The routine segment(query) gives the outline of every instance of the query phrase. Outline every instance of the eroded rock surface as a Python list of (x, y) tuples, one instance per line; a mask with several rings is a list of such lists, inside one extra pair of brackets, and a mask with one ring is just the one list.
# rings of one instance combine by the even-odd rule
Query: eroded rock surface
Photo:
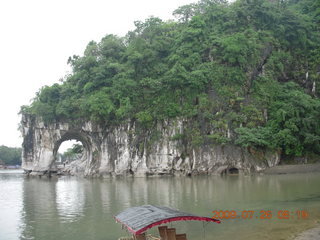
[(189, 144), (173, 140), (175, 135), (183, 133), (183, 122), (178, 120), (159, 124), (156, 129), (160, 134), (157, 139), (152, 138), (147, 132), (137, 134), (134, 124), (129, 122), (116, 127), (104, 128), (90, 122), (75, 123), (58, 122), (46, 125), (41, 119), (28, 115), (22, 115), (21, 128), (23, 139), (22, 168), (31, 174), (43, 174), (56, 171), (55, 160), (60, 144), (64, 141), (73, 139), (83, 142), (84, 152), (82, 159), (71, 163), (65, 170), (71, 174), (90, 176), (129, 175), (139, 176), (171, 174), (176, 175), (205, 174), (219, 174), (232, 168), (238, 169), (240, 173), (257, 172), (278, 164), (280, 155), (276, 152), (260, 152), (243, 149), (233, 145), (216, 145), (210, 144), (194, 147)]

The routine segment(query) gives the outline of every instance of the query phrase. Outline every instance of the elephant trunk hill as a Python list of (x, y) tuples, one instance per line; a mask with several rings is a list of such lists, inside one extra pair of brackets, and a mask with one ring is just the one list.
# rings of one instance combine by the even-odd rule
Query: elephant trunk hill
[(227, 171), (253, 172), (258, 171), (287, 159), (318, 159), (320, 152), (320, 102), (319, 98), (320, 70), (320, 1), (305, 0), (297, 1), (240, 0), (230, 3), (220, 0), (202, 0), (197, 3), (181, 6), (173, 14), (177, 20), (163, 21), (157, 17), (135, 22), (135, 29), (123, 37), (108, 34), (99, 42), (90, 41), (82, 56), (71, 56), (68, 61), (72, 69), (72, 73), (64, 77), (60, 83), (43, 87), (30, 105), (21, 107), (22, 119), (21, 128), (24, 139), (23, 148), (23, 165), (26, 170), (34, 172), (54, 171), (57, 151), (62, 142), (71, 139), (82, 141), (84, 150), (82, 158), (67, 166), (70, 173), (78, 172), (85, 175), (124, 174), (142, 175), (151, 174), (174, 174), (219, 173)]

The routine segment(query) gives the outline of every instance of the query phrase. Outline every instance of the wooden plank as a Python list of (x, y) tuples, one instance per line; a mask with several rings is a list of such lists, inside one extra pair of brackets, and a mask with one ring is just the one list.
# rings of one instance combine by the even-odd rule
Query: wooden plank
[(168, 240), (167, 235), (167, 231), (168, 227), (166, 226), (160, 226), (158, 227), (159, 233), (161, 240)]
[(176, 240), (176, 229), (174, 228), (168, 228), (166, 232), (167, 232), (167, 240)]

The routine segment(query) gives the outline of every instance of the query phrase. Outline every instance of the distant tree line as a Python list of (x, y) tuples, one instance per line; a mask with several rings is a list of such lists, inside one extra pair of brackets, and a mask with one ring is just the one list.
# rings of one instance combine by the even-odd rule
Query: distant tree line
[(197, 3), (183, 6), (174, 11), (177, 21), (164, 21), (155, 17), (135, 22), (136, 28), (123, 37), (108, 34), (98, 43), (93, 41), (88, 44), (83, 55), (70, 57), (68, 62), (74, 71), (63, 79), (61, 83), (43, 87), (37, 94), (31, 106), (22, 106), (22, 112), (41, 116), (46, 123), (58, 120), (77, 121), (91, 120), (102, 125), (115, 126), (128, 121), (134, 122), (139, 135), (144, 131), (153, 132), (156, 137), (160, 134), (154, 131), (156, 124), (167, 120), (184, 119), (189, 123), (183, 133), (176, 136), (171, 140), (184, 142), (185, 138), (195, 146), (208, 143), (217, 144), (233, 143), (246, 148), (279, 149), (286, 155), (300, 156), (309, 153), (320, 154), (320, 66), (320, 1), (308, 0), (238, 0), (233, 3), (221, 0), (202, 0)]
[(14, 148), (5, 146), (1, 145), (3, 146), (0, 146), (0, 164), (5, 165), (21, 165), (21, 159), (22, 149), (20, 148)]

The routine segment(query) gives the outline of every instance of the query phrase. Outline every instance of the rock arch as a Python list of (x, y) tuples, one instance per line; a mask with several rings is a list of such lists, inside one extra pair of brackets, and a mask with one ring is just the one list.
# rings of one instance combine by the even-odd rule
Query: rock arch
[(54, 143), (53, 153), (54, 157), (55, 158), (62, 143), (69, 140), (75, 140), (81, 142), (84, 150), (84, 154), (83, 154), (85, 159), (89, 159), (92, 154), (91, 151), (92, 145), (91, 147), (90, 139), (87, 135), (82, 132), (76, 131), (72, 130), (74, 131), (69, 131), (64, 133), (59, 140)]
[(88, 171), (96, 158), (93, 153), (98, 152), (99, 148), (99, 142), (96, 141), (100, 132), (93, 129), (91, 125), (87, 123), (79, 124), (60, 123), (46, 124), (32, 115), (23, 115), (21, 125), (23, 138), (24, 138), (22, 146), (22, 169), (35, 175), (48, 173), (57, 171), (54, 164), (59, 147), (65, 141), (74, 139), (81, 142), (84, 148), (84, 153), (81, 160), (83, 166), (82, 173), (91, 175)]
[(44, 123), (41, 118), (23, 113), (21, 123), (21, 130), (23, 138), (22, 153), (22, 168), (32, 175), (44, 174), (55, 171), (54, 160), (60, 145), (63, 141), (74, 139), (82, 142), (85, 150), (85, 154), (81, 161), (73, 164), (74, 168), (69, 169), (71, 174), (78, 174), (87, 176), (122, 175), (128, 174), (138, 176), (173, 174), (177, 175), (204, 174), (220, 174), (224, 170), (234, 166), (242, 172), (247, 173), (254, 171), (260, 171), (275, 165), (279, 162), (279, 152), (266, 151), (255, 154), (234, 145), (206, 145), (194, 147), (188, 142), (182, 147), (180, 142), (171, 140), (178, 134), (182, 134), (185, 127), (183, 122), (178, 120), (166, 121), (155, 126), (155, 130), (162, 135), (156, 140), (151, 140), (152, 136), (146, 131), (141, 134), (141, 129), (136, 129), (135, 124), (130, 121), (122, 123), (117, 126), (101, 126), (88, 121), (66, 122), (58, 121), (48, 124)]

